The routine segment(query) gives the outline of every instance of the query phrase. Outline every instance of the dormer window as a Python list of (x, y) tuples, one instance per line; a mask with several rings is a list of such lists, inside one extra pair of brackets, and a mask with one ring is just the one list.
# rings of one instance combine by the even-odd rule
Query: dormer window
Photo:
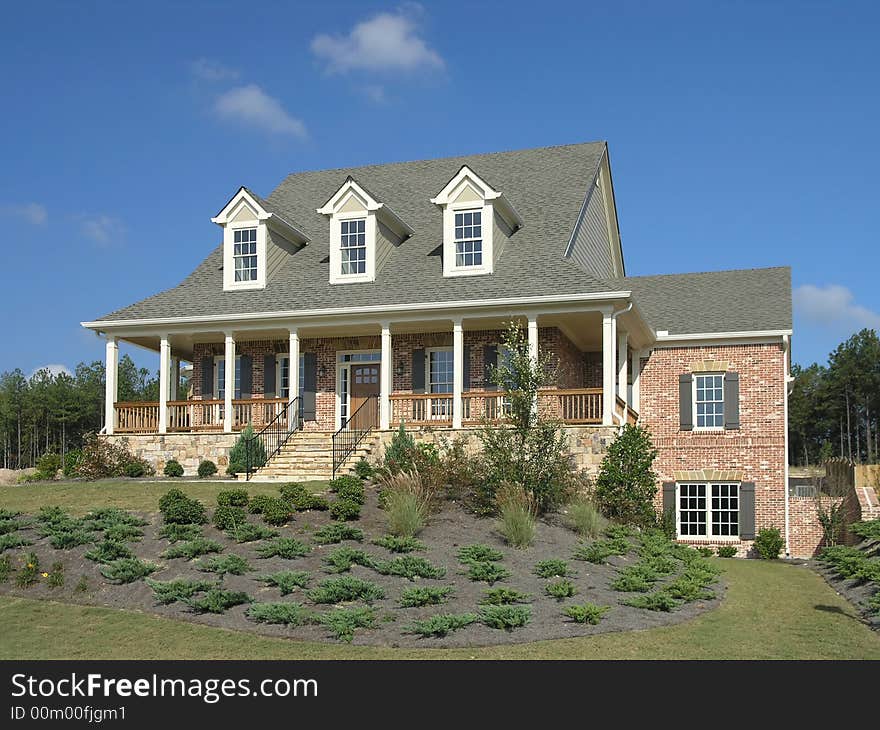
[(333, 284), (368, 282), (375, 281), (378, 266), (388, 259), (393, 249), (412, 234), (412, 230), (387, 206), (349, 176), (336, 192), (317, 212), (329, 218), (329, 281)]
[(459, 171), (431, 201), (443, 209), (443, 273), (446, 277), (470, 275), (491, 274), (506, 239), (523, 225), (520, 217), (501, 192), (494, 189), (467, 166), (463, 166)]
[(233, 231), (234, 240), (233, 253), (235, 272), (235, 282), (242, 282), (257, 281), (258, 274), (257, 235), (257, 228), (246, 228)]

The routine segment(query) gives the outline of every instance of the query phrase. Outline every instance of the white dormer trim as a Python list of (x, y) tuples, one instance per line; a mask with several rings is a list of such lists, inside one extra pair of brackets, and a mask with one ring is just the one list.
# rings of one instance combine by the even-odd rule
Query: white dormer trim
[[(223, 287), (225, 291), (249, 290), (265, 288), (267, 278), (268, 228), (296, 246), (302, 246), (308, 243), (309, 239), (307, 235), (295, 226), (279, 216), (265, 209), (246, 188), (241, 187), (216, 216), (210, 220), (223, 228)], [(236, 230), (256, 228), (257, 279), (248, 281), (235, 281), (234, 238)]]
[[(496, 213), (506, 222), (513, 232), (522, 227), (523, 221), (503, 193), (494, 189), (465, 164), (458, 172), (430, 202), (442, 208), (443, 214), (443, 273), (445, 277), (491, 274), (494, 269), (494, 234)], [(468, 211), (480, 211), (482, 228), (482, 265), (456, 266), (455, 237), (455, 214)]]
[[(377, 256), (377, 233), (379, 222), (386, 226), (402, 240), (412, 235), (413, 230), (405, 223), (385, 204), (377, 200), (364, 188), (349, 176), (342, 185), (324, 205), (316, 209), (317, 213), (328, 217), (330, 226), (329, 263), (329, 280), (331, 284), (370, 282), (375, 280)], [(365, 219), (365, 246), (366, 250), (365, 269), (364, 273), (342, 274), (341, 230), (343, 221)]]

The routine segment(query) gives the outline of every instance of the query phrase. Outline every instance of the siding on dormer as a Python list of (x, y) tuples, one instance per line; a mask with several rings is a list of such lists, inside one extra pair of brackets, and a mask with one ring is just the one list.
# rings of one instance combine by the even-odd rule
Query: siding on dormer
[(573, 242), (567, 256), (587, 272), (601, 279), (613, 278), (615, 276), (608, 231), (608, 224), (602, 190), (594, 183), (591, 187), (590, 193), (582, 217), (578, 222)]

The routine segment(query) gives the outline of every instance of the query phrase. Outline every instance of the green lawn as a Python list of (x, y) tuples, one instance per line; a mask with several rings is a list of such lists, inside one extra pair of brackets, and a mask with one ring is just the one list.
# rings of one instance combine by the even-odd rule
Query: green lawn
[(132, 612), (6, 597), (0, 597), (3, 630), (0, 634), (0, 659), (442, 659), (447, 658), (550, 659), (880, 659), (880, 637), (860, 621), (851, 606), (833, 592), (818, 575), (803, 567), (757, 561), (723, 560), (730, 591), (720, 607), (685, 624), (651, 630), (501, 647), (440, 650), (398, 649), (294, 642), (219, 629)]
[[(5, 486), (0, 486), (0, 507), (33, 514), (46, 505), (58, 505), (74, 515), (81, 515), (98, 507), (118, 507), (133, 511), (158, 512), (158, 499), (172, 487), (180, 488), (191, 496), (200, 500), (209, 508), (216, 507), (216, 494), (220, 491), (237, 488), (245, 488), (252, 494), (269, 494), (277, 496), (278, 484), (254, 482), (166, 479), (151, 481), (110, 479), (91, 482), (61, 481)], [(307, 482), (312, 491), (322, 491), (327, 490), (328, 482)]]

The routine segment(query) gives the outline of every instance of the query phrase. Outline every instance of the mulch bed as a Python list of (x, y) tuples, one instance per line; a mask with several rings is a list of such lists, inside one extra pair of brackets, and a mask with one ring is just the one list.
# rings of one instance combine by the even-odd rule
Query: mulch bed
[[(408, 579), (381, 575), (371, 568), (353, 565), (350, 574), (383, 587), (387, 598), (374, 602), (378, 618), (376, 628), (356, 631), (353, 644), (411, 647), (473, 647), (575, 637), (609, 632), (638, 630), (681, 623), (718, 606), (725, 591), (723, 579), (713, 586), (716, 598), (688, 603), (669, 613), (626, 607), (620, 601), (639, 594), (614, 592), (608, 586), (620, 567), (638, 562), (635, 554), (609, 558), (609, 564), (599, 565), (571, 559), (579, 538), (566, 527), (541, 520), (533, 546), (523, 551), (508, 547), (496, 530), (494, 519), (475, 517), (454, 504), (447, 504), (418, 537), (429, 547), (426, 551), (413, 553), (447, 569), (444, 579)], [(192, 613), (185, 604), (157, 605), (152, 591), (143, 581), (122, 585), (112, 584), (100, 574), (100, 566), (82, 556), (91, 546), (56, 551), (30, 527), (19, 533), (35, 542), (30, 546), (7, 551), (16, 567), (25, 553), (35, 551), (44, 571), (59, 560), (64, 566), (65, 581), (63, 587), (52, 589), (42, 580), (28, 588), (17, 588), (12, 579), (0, 585), (0, 593), (140, 611), (200, 624), (308, 641), (335, 641), (322, 626), (289, 627), (256, 623), (246, 617), (247, 606), (237, 606), (220, 615)], [(485, 543), (504, 552), (501, 564), (511, 572), (511, 577), (493, 587), (506, 586), (532, 595), (530, 622), (524, 627), (505, 632), (476, 623), (441, 638), (421, 638), (405, 631), (413, 621), (442, 613), (478, 612), (478, 602), (490, 585), (469, 581), (455, 554), (461, 546)], [(332, 606), (312, 606), (301, 588), (282, 598), (278, 589), (257, 581), (256, 576), (283, 570), (306, 570), (312, 574), (309, 588), (330, 576), (321, 559), (339, 545), (317, 546), (311, 536), (316, 529), (332, 520), (327, 512), (313, 511), (296, 514), (288, 525), (277, 529), (283, 537), (295, 537), (315, 547), (308, 556), (291, 560), (280, 558), (260, 559), (255, 551), (262, 542), (238, 544), (208, 524), (203, 527), (204, 536), (225, 546), (221, 555), (238, 554), (249, 561), (254, 571), (241, 576), (226, 575), (223, 588), (247, 593), (257, 602), (298, 602), (323, 613)], [(128, 544), (138, 557), (163, 566), (150, 577), (163, 582), (177, 578), (214, 579), (214, 574), (197, 571), (196, 562), (158, 557), (170, 544), (156, 535), (162, 525), (160, 515), (138, 515), (150, 521), (142, 541)], [(369, 488), (360, 520), (350, 523), (366, 533), (364, 543), (346, 542), (341, 544), (361, 548), (380, 560), (395, 556), (368, 541), (385, 534), (385, 514), (378, 508), (375, 490)], [(576, 574), (571, 577), (579, 592), (572, 598), (558, 601), (544, 593), (548, 581), (533, 574), (536, 562), (552, 558), (565, 559)], [(453, 595), (446, 604), (416, 608), (400, 608), (397, 602), (403, 589), (414, 586), (454, 586)], [(612, 607), (598, 625), (576, 624), (562, 614), (565, 606), (588, 602)], [(81, 576), (86, 576), (89, 588), (81, 593), (74, 590)], [(262, 524), (259, 515), (249, 515), (248, 520)]]
[(880, 631), (880, 615), (870, 613), (867, 607), (867, 602), (877, 591), (876, 584), (843, 578), (832, 568), (819, 560), (812, 560), (807, 563), (814, 571), (821, 575), (833, 590), (853, 605), (862, 617), (866, 624), (876, 631)]

